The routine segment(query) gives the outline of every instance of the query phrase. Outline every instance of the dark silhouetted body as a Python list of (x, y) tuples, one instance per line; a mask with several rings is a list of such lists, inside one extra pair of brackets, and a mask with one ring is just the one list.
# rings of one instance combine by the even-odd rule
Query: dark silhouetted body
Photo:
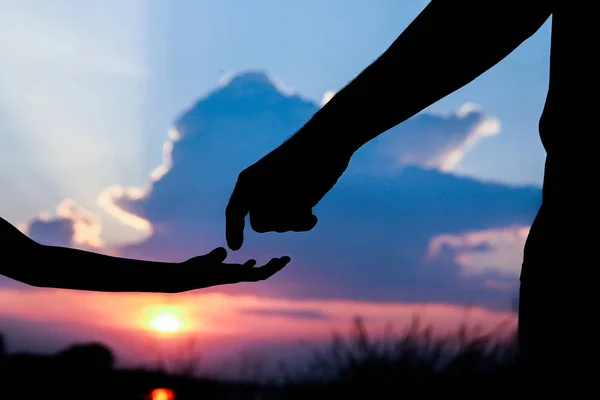
[(553, 15), (549, 90), (544, 111), (539, 125), (541, 139), (547, 153), (543, 190), (543, 202), (527, 240), (522, 271), (519, 322), (520, 343), (531, 379), (541, 376), (543, 385), (555, 385), (593, 370), (584, 365), (582, 355), (593, 349), (593, 326), (589, 321), (595, 311), (591, 296), (594, 280), (589, 269), (598, 264), (594, 240), (597, 236), (598, 208), (594, 185), (598, 168), (594, 158), (598, 151), (595, 144), (599, 65), (597, 61), (598, 28), (592, 0), (433, 0), (382, 55), (336, 95), (291, 138), (240, 174), (226, 211), (226, 234), (229, 247), (235, 251), (242, 246), (245, 215), (249, 214), (251, 227), (258, 232), (308, 231), (318, 222), (311, 211), (343, 174), (354, 153), (364, 144), (472, 81), (504, 58), (539, 29)]

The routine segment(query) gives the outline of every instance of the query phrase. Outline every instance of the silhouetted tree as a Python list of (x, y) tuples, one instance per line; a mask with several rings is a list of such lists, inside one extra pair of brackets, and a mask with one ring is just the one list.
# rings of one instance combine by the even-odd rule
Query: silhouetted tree
[(75, 370), (86, 373), (93, 372), (108, 372), (112, 370), (114, 365), (114, 356), (111, 350), (103, 344), (97, 343), (82, 344), (74, 345), (56, 354), (56, 360), (61, 367), (71, 370)]
[(0, 335), (0, 374), (1, 376), (4, 368), (4, 367), (6, 355), (5, 343), (3, 334), (1, 332)]
[(5, 352), (5, 344), (4, 337), (2, 333), (0, 333), (0, 360), (4, 358), (6, 353)]

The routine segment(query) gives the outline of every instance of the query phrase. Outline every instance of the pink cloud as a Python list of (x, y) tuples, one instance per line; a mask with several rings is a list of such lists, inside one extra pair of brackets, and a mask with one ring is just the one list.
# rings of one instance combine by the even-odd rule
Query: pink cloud
[[(0, 288), (0, 315), (36, 324), (42, 330), (52, 326), (61, 326), (64, 343), (59, 345), (66, 345), (73, 336), (87, 340), (97, 339), (116, 349), (122, 362), (133, 363), (144, 361), (144, 346), (156, 345), (167, 346), (184, 343), (192, 338), (198, 341), (198, 350), (206, 362), (217, 362), (228, 356), (233, 356), (250, 344), (268, 344), (275, 347), (305, 341), (317, 343), (329, 340), (332, 331), (347, 332), (354, 317), (363, 316), (369, 331), (379, 336), (390, 323), (399, 335), (410, 323), (416, 315), (420, 315), (422, 325), (432, 325), (439, 336), (451, 333), (462, 323), (481, 326), (487, 332), (505, 324), (506, 334), (516, 326), (515, 314), (508, 312), (494, 312), (478, 307), (470, 309), (437, 303), (405, 304), (401, 303), (375, 303), (362, 301), (340, 300), (317, 301), (261, 298), (256, 296), (234, 296), (217, 293), (186, 294), (176, 296), (149, 294), (113, 294), (42, 289), (28, 291)], [(183, 322), (182, 332), (162, 334), (151, 330), (152, 318), (161, 315), (174, 316)], [(310, 318), (298, 317), (298, 313), (316, 309), (328, 318)], [(7, 331), (9, 342), (11, 332)], [(247, 312), (250, 310), (266, 312)]]

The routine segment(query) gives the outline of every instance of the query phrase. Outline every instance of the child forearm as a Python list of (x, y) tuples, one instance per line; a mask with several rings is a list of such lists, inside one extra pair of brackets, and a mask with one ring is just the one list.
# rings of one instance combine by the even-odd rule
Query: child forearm
[(173, 267), (174, 264), (114, 257), (76, 249), (41, 245), (38, 244), (27, 262), (20, 262), (17, 258), (15, 261), (20, 264), (13, 267), (13, 278), (24, 283), (37, 287), (80, 290), (110, 292), (158, 292), (158, 283), (162, 290), (165, 290), (166, 282), (162, 281), (160, 276), (161, 272)]

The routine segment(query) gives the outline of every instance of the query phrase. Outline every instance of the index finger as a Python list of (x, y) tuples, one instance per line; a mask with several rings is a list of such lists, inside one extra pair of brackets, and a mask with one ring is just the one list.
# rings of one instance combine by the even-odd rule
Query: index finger
[(246, 191), (242, 188), (239, 177), (226, 208), (226, 238), (227, 244), (230, 249), (235, 251), (240, 249), (243, 243), (243, 233), (245, 225), (245, 218), (249, 211), (248, 201)]

